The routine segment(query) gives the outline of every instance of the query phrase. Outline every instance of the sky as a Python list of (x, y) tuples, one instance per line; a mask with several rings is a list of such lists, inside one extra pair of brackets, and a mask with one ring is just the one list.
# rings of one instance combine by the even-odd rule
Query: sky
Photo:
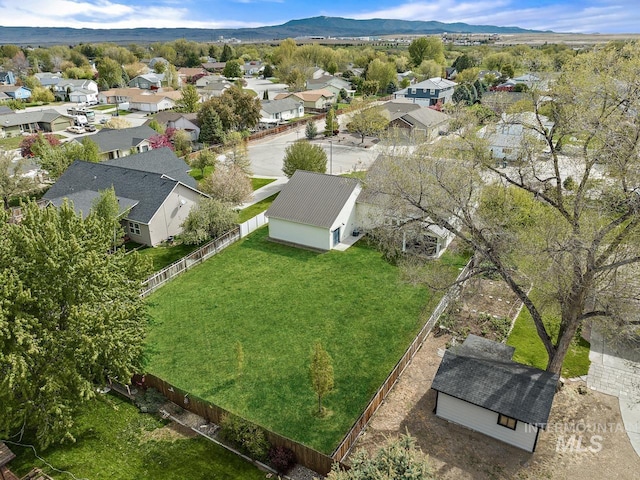
[(413, 20), (436, 20), (446, 23), (461, 22), (476, 25), (516, 26), (529, 29), (584, 33), (640, 33), (640, 15), (639, 0), (399, 0), (392, 1), (362, 0), (317, 1), (309, 0), (65, 0), (0, 0), (0, 26), (68, 27), (81, 28), (129, 28), (146, 27), (169, 28), (175, 27), (194, 28), (234, 28), (278, 25), (291, 20), (323, 15), (359, 19), (379, 18)]

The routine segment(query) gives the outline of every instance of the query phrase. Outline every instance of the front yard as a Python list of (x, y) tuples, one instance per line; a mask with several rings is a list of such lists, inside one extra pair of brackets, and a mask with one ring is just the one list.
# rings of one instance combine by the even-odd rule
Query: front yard
[[(268, 428), (326, 453), (331, 453), (393, 367), (428, 316), (440, 297), (425, 289), (400, 282), (397, 268), (385, 262), (377, 251), (359, 243), (344, 252), (315, 253), (267, 241), (267, 229), (263, 228), (204, 263), (174, 280), (149, 297), (150, 329), (146, 343), (147, 371), (189, 392)], [(332, 357), (335, 374), (335, 389), (323, 402), (329, 413), (324, 419), (314, 415), (318, 403), (309, 381), (311, 348), (319, 340)], [(464, 262), (460, 257), (450, 270), (453, 279)]]
[[(54, 467), (74, 474), (76, 478), (120, 480), (152, 480), (163, 478), (198, 480), (212, 479), (223, 480), (256, 480), (265, 478), (265, 474), (235, 455), (188, 430), (165, 424), (149, 414), (141, 414), (136, 407), (116, 396), (106, 395), (86, 404), (81, 414), (76, 418), (72, 433), (76, 439), (76, 443), (61, 445), (56, 444), (43, 451), (38, 450), (38, 454)], [(53, 471), (35, 458), (32, 450), (9, 445), (18, 457), (9, 465), (16, 474), (24, 475), (34, 467), (38, 467), (54, 478), (64, 480), (71, 478), (68, 474)]]

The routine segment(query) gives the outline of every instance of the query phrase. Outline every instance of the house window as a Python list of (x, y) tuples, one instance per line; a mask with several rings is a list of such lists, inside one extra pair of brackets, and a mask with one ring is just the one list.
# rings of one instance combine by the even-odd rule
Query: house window
[(507, 154), (511, 154), (513, 150), (510, 148), (503, 148), (503, 153)]
[(429, 91), (430, 95), (434, 95), (436, 94), (436, 90), (434, 89), (432, 89)]
[(129, 223), (129, 232), (132, 234), (137, 235), (141, 235), (140, 226), (138, 223), (130, 222)]
[(512, 430), (516, 429), (517, 420), (514, 418), (501, 414), (499, 414), (498, 421), (497, 423), (502, 426), (503, 426)]
[(415, 95), (416, 93), (416, 89), (414, 88), (411, 89), (411, 94)]

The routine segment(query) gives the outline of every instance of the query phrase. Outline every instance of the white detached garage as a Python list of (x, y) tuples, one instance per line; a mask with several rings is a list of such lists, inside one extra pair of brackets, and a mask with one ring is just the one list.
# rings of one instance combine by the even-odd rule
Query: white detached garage
[(530, 452), (535, 450), (540, 429), (545, 429), (558, 382), (558, 375), (511, 361), (514, 350), (512, 347), (470, 334), (463, 344), (446, 351), (431, 387), (437, 392), (435, 412), (438, 416)]
[(265, 214), (269, 220), (269, 237), (274, 240), (289, 243), (323, 251), (331, 250), (353, 232), (356, 228), (356, 200), (361, 190), (360, 182), (356, 179), (297, 170), (272, 204)]

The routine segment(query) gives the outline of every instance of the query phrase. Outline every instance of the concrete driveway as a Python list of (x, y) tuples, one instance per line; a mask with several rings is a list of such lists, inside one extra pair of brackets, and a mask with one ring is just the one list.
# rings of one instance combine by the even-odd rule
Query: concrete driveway
[[(273, 177), (283, 177), (282, 169), (285, 149), (297, 140), (305, 138), (305, 125), (293, 130), (249, 143), (249, 156), (254, 174)], [(327, 154), (327, 173), (339, 174), (357, 170), (367, 169), (373, 162), (378, 154), (375, 146), (366, 147), (358, 146), (357, 142), (345, 141), (343, 134), (328, 140), (320, 135), (312, 142), (321, 146)], [(320, 133), (324, 128), (324, 121), (319, 121), (317, 127)]]

